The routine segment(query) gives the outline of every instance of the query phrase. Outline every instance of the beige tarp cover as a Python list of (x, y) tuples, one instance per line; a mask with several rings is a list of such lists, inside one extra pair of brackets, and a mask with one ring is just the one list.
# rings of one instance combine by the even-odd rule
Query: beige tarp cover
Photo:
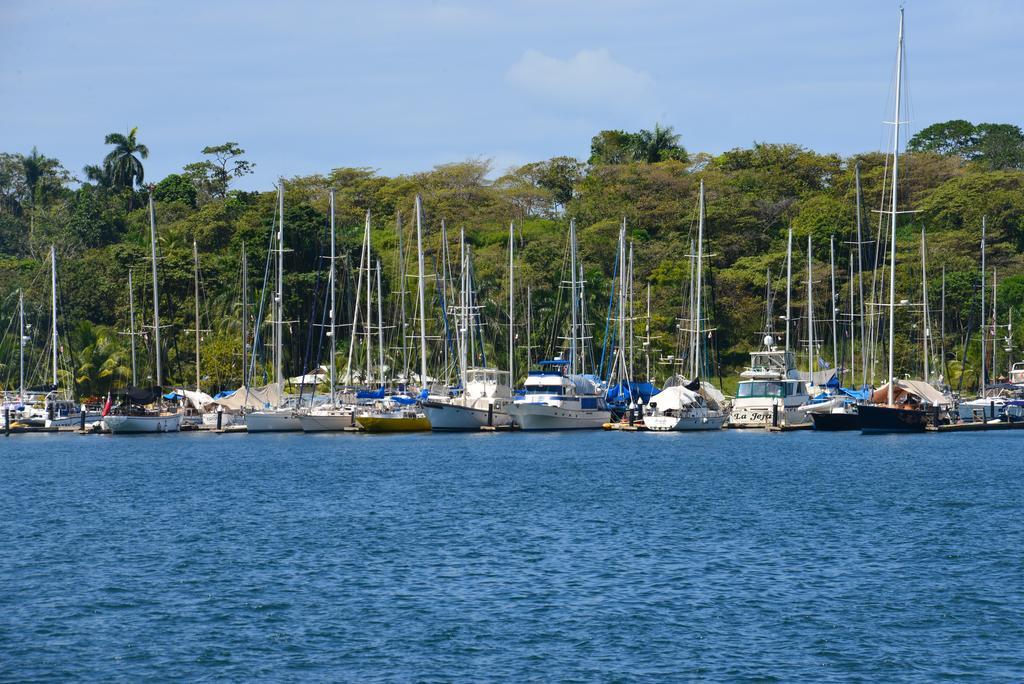
[[(894, 403), (905, 403), (908, 397), (912, 397), (921, 402), (937, 406), (948, 406), (952, 404), (949, 398), (931, 385), (922, 381), (908, 380), (896, 380), (893, 396)], [(872, 403), (885, 404), (888, 400), (888, 383), (875, 390), (872, 396)]]
[(225, 411), (237, 412), (244, 408), (248, 410), (256, 410), (279, 405), (281, 400), (281, 396), (277, 384), (271, 384), (261, 388), (251, 388), (241, 387), (230, 396), (212, 401), (214, 405), (223, 407)]

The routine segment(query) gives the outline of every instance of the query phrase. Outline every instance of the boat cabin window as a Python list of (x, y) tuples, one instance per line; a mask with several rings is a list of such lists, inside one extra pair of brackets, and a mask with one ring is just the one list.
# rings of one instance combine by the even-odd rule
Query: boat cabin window
[(531, 386), (533, 385), (526, 387), (526, 392), (533, 394), (549, 394), (558, 395), (562, 394), (562, 385), (549, 385)]

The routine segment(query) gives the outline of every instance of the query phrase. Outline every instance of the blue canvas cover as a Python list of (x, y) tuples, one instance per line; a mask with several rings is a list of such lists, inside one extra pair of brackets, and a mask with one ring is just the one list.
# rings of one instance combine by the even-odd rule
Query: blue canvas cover
[(627, 384), (623, 382), (610, 387), (607, 391), (606, 395), (606, 399), (609, 404), (616, 406), (626, 406), (632, 401), (642, 400), (643, 403), (648, 403), (653, 395), (657, 394), (660, 390), (649, 382), (632, 382)]
[(869, 401), (871, 394), (869, 388), (865, 387), (860, 388), (839, 388), (839, 392), (857, 401)]

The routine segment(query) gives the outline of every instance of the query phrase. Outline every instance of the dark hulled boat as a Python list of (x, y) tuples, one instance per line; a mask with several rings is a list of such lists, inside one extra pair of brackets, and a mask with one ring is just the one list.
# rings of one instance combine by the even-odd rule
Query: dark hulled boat
[(930, 421), (929, 412), (921, 409), (895, 406), (867, 404), (859, 406), (860, 429), (866, 434), (903, 433), (924, 432)]
[(815, 413), (810, 413), (814, 425), (814, 429), (818, 431), (851, 431), (861, 429), (860, 417), (857, 409), (848, 410), (843, 411)]

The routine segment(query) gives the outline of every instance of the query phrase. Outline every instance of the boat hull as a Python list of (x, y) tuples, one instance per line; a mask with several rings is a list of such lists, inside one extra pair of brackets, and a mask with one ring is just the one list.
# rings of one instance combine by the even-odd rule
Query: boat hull
[(851, 431), (860, 430), (861, 426), (859, 413), (853, 412), (827, 412), (819, 413), (815, 412), (810, 414), (814, 425), (814, 429), (818, 431)]
[(929, 423), (929, 416), (927, 411), (887, 406), (861, 405), (858, 409), (861, 431), (866, 434), (903, 433), (917, 433), (925, 431)]
[[(238, 425), (244, 425), (244, 416), (237, 413), (231, 413), (226, 411), (221, 414), (221, 429)], [(212, 411), (203, 414), (202, 419), (202, 426), (209, 429), (217, 429), (217, 411)]]
[(368, 416), (357, 416), (356, 421), (366, 432), (375, 433), (422, 432), (431, 430), (431, 424), (427, 416), (407, 417)]
[(532, 404), (518, 403), (510, 407), (510, 413), (514, 421), (524, 430), (602, 429), (605, 423), (610, 422), (611, 418), (610, 410), (569, 409), (545, 404)]
[(300, 428), (305, 432), (326, 432), (349, 431), (357, 428), (353, 412), (339, 412), (328, 413), (310, 413), (299, 415)]
[(643, 423), (648, 430), (661, 432), (674, 431), (695, 431), (720, 430), (723, 426), (727, 417), (723, 415), (711, 415), (707, 416), (644, 416)]
[(450, 403), (427, 401), (421, 405), (430, 423), (431, 429), (435, 431), (474, 431), (486, 426), (503, 427), (510, 427), (513, 423), (513, 418), (509, 413), (496, 409), (490, 412), (486, 409), (462, 406)]
[[(734, 406), (728, 418), (728, 427), (733, 428), (764, 428), (773, 427), (773, 407), (770, 403), (763, 405)], [(810, 425), (811, 421), (810, 417), (796, 406), (780, 407), (778, 411), (778, 427), (801, 427)]]
[(140, 416), (108, 415), (103, 420), (105, 427), (113, 434), (134, 434), (180, 432), (182, 414), (164, 414), (162, 415), (144, 415)]
[(295, 432), (302, 431), (302, 427), (298, 417), (291, 409), (286, 410), (266, 411), (256, 411), (246, 414), (245, 421), (247, 432)]

